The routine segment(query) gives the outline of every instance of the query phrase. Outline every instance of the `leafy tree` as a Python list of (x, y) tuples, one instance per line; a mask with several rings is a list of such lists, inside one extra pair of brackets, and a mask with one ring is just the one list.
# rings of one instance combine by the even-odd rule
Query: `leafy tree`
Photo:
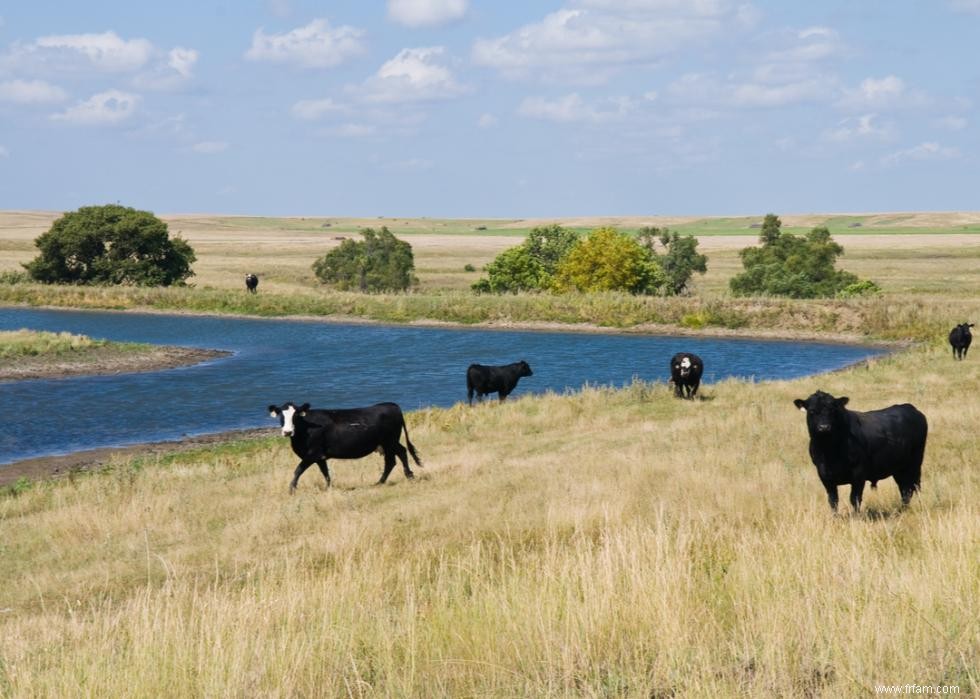
[(765, 216), (760, 233), (760, 243), (764, 245), (775, 242), (781, 236), (781, 220), (774, 214), (770, 213)]
[(873, 290), (866, 284), (854, 287), (859, 281), (855, 275), (835, 268), (836, 258), (843, 253), (843, 247), (834, 241), (826, 227), (815, 227), (805, 236), (780, 233), (778, 225), (765, 232), (763, 246), (745, 248), (739, 252), (745, 271), (730, 280), (730, 288), (735, 295), (767, 294), (797, 298), (831, 297), (850, 287), (864, 291)]
[(371, 228), (362, 230), (363, 242), (349, 239), (314, 262), (313, 270), (317, 278), (325, 284), (332, 284), (341, 290), (380, 291), (393, 290), (402, 291), (417, 283), (414, 273), (414, 258), (410, 244), (395, 237), (385, 226), (378, 231)]
[(553, 225), (533, 228), (524, 243), (501, 253), (486, 268), (488, 276), (475, 283), (472, 288), (476, 291), (497, 293), (547, 289), (551, 287), (559, 262), (578, 241), (578, 234), (553, 223)]
[[(667, 295), (679, 295), (685, 291), (694, 272), (704, 274), (707, 270), (707, 257), (697, 252), (698, 240), (692, 235), (680, 236), (676, 231), (672, 232), (665, 228), (647, 227), (640, 231), (639, 240), (655, 257), (660, 265), (666, 280), (662, 291)], [(665, 248), (665, 253), (661, 256), (656, 249), (657, 241)]]
[(35, 240), (40, 253), (37, 258), (23, 266), (34, 280), (47, 283), (99, 284), (129, 284), (141, 286), (165, 286), (182, 283), (193, 274), (190, 267), (196, 258), (190, 245), (180, 237), (169, 238), (166, 224), (151, 213), (117, 205), (83, 207), (65, 214), (54, 222), (51, 228)]
[(575, 290), (587, 292), (616, 290), (639, 294), (654, 294), (665, 284), (666, 279), (654, 255), (634, 238), (611, 228), (601, 228), (595, 230), (586, 238), (579, 241), (560, 262), (555, 279), (555, 288), (560, 291)]

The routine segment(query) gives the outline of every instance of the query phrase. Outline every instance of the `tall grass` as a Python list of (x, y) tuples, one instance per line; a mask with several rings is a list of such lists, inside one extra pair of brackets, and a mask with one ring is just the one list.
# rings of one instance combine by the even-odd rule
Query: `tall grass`
[[(397, 477), (387, 486), (373, 488), (381, 458), (333, 463), (334, 489), (308, 471), (293, 498), (286, 493), (294, 458), (279, 437), (118, 464), (101, 473), (48, 482), (0, 501), (0, 692), (13, 696), (516, 696), (635, 697), (765, 695), (830, 697), (872, 695), (875, 684), (949, 684), (974, 693), (980, 686), (980, 518), (978, 364), (959, 362), (955, 382), (944, 349), (923, 347), (833, 375), (763, 385), (729, 381), (705, 387), (705, 401), (675, 401), (664, 385), (639, 383), (620, 391), (594, 387), (578, 393), (409, 413), (408, 426), (426, 464), (415, 483)], [(931, 421), (922, 490), (904, 512), (891, 479), (867, 494), (863, 515), (832, 517), (806, 450), (806, 427), (791, 401), (818, 388), (849, 397), (855, 410), (913, 401)]]
[(0, 331), (0, 359), (36, 356), (57, 356), (104, 346), (108, 344), (106, 340), (94, 340), (86, 336), (63, 332), (57, 333), (23, 329), (14, 331)]

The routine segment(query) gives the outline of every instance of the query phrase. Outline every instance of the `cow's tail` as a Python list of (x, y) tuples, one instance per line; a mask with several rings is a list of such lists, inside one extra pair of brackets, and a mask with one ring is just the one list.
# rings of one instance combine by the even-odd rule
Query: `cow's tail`
[(403, 416), (402, 420), (404, 433), (405, 435), (407, 448), (416, 464), (420, 467), (424, 467), (413, 444), (410, 441), (406, 422)]

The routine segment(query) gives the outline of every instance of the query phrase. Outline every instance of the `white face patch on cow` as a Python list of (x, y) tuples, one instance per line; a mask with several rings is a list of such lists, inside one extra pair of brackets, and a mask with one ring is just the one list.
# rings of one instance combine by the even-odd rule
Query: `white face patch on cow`
[(801, 406), (799, 409), (802, 412), (807, 413), (806, 408)]
[(691, 366), (691, 362), (690, 358), (686, 357), (684, 357), (681, 361), (680, 365), (685, 369), (689, 369)]
[(287, 405), (282, 410), (282, 420), (283, 418), (282, 433), (283, 436), (292, 436), (295, 429), (293, 419), (297, 409), (291, 405)]

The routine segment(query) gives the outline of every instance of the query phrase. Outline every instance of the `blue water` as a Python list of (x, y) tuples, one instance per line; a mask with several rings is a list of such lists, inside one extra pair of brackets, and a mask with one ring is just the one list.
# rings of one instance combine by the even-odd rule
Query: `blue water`
[(449, 406), (466, 398), (465, 371), (470, 363), (503, 364), (526, 359), (535, 375), (522, 379), (512, 396), (580, 388), (585, 384), (622, 386), (636, 377), (649, 381), (667, 381), (669, 358), (679, 350), (700, 354), (705, 364), (704, 382), (711, 383), (730, 376), (771, 379), (792, 378), (836, 369), (884, 351), (877, 348), (830, 344), (732, 339), (449, 329), (193, 316), (0, 308), (0, 330), (30, 329), (79, 333), (96, 338), (230, 350), (234, 355), (192, 367), (149, 373), (0, 383), (0, 400), (7, 418), (0, 422), (0, 465), (35, 456), (67, 453), (78, 450), (164, 440), (241, 428), (275, 426), (266, 409), (270, 403), (309, 402), (316, 407), (353, 407), (394, 400), (407, 410), (428, 406)]

